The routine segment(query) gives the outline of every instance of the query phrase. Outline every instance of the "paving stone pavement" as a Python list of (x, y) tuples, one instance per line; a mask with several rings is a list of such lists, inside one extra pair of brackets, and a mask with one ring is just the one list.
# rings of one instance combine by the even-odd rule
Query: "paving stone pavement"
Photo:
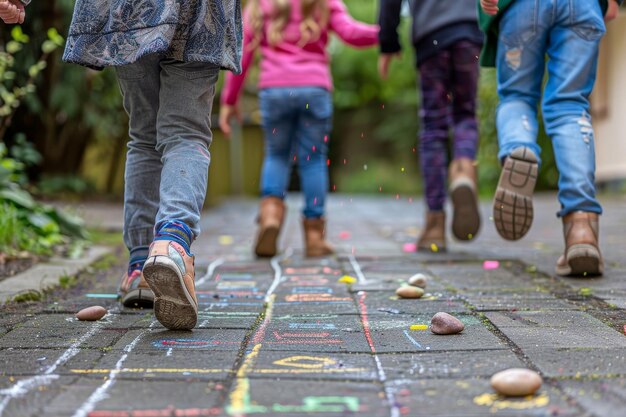
[[(540, 196), (535, 203), (538, 216), (531, 234), (516, 244), (499, 240), (489, 219), (489, 206), (485, 203), (483, 232), (473, 244), (451, 243), (447, 254), (404, 253), (404, 245), (415, 241), (423, 213), (422, 205), (406, 199), (332, 196), (329, 206), (329, 236), (339, 249), (336, 257), (303, 260), (297, 196), (289, 200), (290, 211), (281, 242), (284, 252), (272, 261), (254, 259), (250, 252), (255, 226), (255, 200), (231, 200), (205, 213), (203, 234), (194, 245), (200, 310), (198, 327), (192, 332), (167, 332), (154, 318), (151, 311), (123, 309), (112, 299), (121, 267), (112, 269), (109, 277), (74, 296), (0, 310), (0, 416), (89, 416), (93, 417), (168, 416), (468, 416), (581, 416), (618, 417), (626, 415), (626, 262), (624, 258), (626, 223), (623, 198), (606, 199), (601, 235), (608, 268), (605, 278), (576, 280), (554, 277), (551, 270), (562, 246), (554, 196)], [(498, 397), (489, 386), (491, 374), (510, 367), (526, 367), (539, 371), (546, 381), (535, 396), (518, 399)], [(466, 325), (462, 334), (445, 336), (410, 329), (411, 324), (428, 324), (433, 314), (442, 310), (455, 315)], [(426, 294), (421, 300), (398, 300), (393, 291), (417, 271), (431, 275)], [(110, 313), (98, 323), (78, 322), (72, 316), (77, 309), (94, 304), (106, 305)], [(119, 215), (119, 209), (100, 208), (97, 217)], [(484, 270), (484, 260), (499, 260), (498, 269)], [(352, 286), (339, 282), (345, 274), (356, 279)], [(107, 227), (117, 224), (104, 218)]]

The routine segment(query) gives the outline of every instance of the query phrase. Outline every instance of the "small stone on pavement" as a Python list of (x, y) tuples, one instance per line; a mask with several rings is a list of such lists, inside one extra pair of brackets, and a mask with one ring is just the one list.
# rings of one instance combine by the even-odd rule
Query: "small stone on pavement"
[(91, 306), (93, 307), (88, 307), (79, 311), (75, 316), (78, 320), (85, 321), (96, 321), (102, 318), (107, 314), (107, 310), (103, 307), (99, 306)]
[(442, 335), (446, 335), (459, 333), (464, 330), (464, 324), (459, 320), (455, 317), (447, 313), (443, 312), (439, 312), (433, 316), (431, 320), (431, 324), (430, 328), (433, 333)]
[(423, 289), (425, 289), (427, 284), (428, 278), (425, 274), (422, 273), (418, 273), (409, 278), (408, 283), (409, 285), (422, 288)]
[(501, 395), (517, 397), (532, 395), (539, 389), (543, 381), (540, 375), (532, 370), (521, 368), (512, 368), (494, 374), (491, 379), (491, 386)]
[(402, 298), (413, 299), (421, 298), (424, 294), (424, 290), (420, 288), (411, 286), (402, 286), (396, 290), (396, 295), (397, 295)]

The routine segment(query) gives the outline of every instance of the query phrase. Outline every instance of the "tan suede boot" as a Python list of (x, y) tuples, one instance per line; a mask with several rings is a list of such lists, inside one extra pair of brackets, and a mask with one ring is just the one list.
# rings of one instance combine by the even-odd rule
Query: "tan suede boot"
[(259, 227), (255, 245), (255, 254), (260, 257), (272, 257), (276, 255), (277, 251), (277, 243), (279, 234), (284, 220), (285, 210), (285, 204), (280, 198), (274, 197), (266, 197), (261, 200), (259, 210), (258, 221)]
[(425, 251), (438, 252), (446, 250), (445, 227), (445, 211), (428, 211), (426, 217), (426, 223), (417, 243), (417, 247), (418, 251)]
[(317, 219), (305, 219), (303, 221), (303, 225), (305, 237), (305, 255), (308, 257), (318, 257), (334, 254), (334, 249), (325, 239), (325, 221), (323, 218)]
[(460, 158), (452, 161), (449, 168), (449, 192), (453, 206), (452, 232), (457, 239), (463, 241), (468, 241), (475, 238), (480, 228), (480, 217), (477, 198), (477, 175), (476, 168), (473, 161), (468, 158)]
[(563, 255), (558, 259), (556, 267), (556, 274), (563, 276), (595, 276), (602, 275), (604, 270), (603, 259), (599, 247), (599, 217), (597, 213), (584, 212), (580, 211), (571, 213), (563, 217), (563, 228), (565, 243), (565, 250)]

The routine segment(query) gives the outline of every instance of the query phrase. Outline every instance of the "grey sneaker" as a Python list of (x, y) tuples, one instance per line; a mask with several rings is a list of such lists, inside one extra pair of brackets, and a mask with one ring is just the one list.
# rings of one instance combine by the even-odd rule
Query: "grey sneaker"
[(515, 149), (505, 161), (495, 194), (493, 208), (493, 215), (496, 228), (501, 237), (508, 240), (517, 240), (522, 238), (529, 230), (534, 217), (532, 198), (538, 175), (538, 160), (533, 151), (526, 147), (520, 147)]

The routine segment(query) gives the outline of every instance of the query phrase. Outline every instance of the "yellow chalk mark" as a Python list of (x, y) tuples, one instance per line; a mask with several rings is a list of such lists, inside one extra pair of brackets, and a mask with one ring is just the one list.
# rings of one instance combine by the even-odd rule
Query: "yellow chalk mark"
[[(273, 364), (281, 366), (287, 366), (299, 368), (310, 369), (320, 369), (328, 365), (332, 365), (336, 364), (336, 361), (330, 358), (324, 357), (300, 356), (292, 356), (287, 358), (281, 359), (273, 362)], [(303, 363), (302, 361), (315, 362), (313, 363)]]
[[(120, 370), (108, 369), (74, 369), (69, 372), (76, 374), (122, 374), (126, 373), (135, 374), (141, 373), (154, 374), (158, 373), (181, 374), (189, 373), (190, 374), (204, 374), (227, 373), (233, 373), (232, 369), (212, 369), (190, 368), (125, 368)], [(313, 374), (317, 373), (328, 374), (340, 373), (363, 372), (367, 371), (367, 368), (359, 368), (305, 369), (277, 369), (265, 368), (251, 370), (250, 373), (259, 374)]]
[(417, 324), (415, 325), (411, 325), (409, 329), (412, 330), (428, 330), (428, 325), (422, 324)]
[(431, 251), (436, 253), (436, 252), (440, 251), (439, 250), (438, 246), (434, 243), (432, 243), (430, 249), (431, 247)]
[(347, 275), (343, 275), (338, 281), (339, 283), (352, 284), (357, 282), (357, 279), (353, 277)]
[(474, 403), (482, 406), (491, 407), (490, 411), (495, 412), (499, 410), (506, 409), (523, 410), (533, 408), (543, 407), (549, 404), (550, 400), (547, 394), (543, 393), (536, 396), (527, 396), (516, 400), (508, 399), (505, 397), (492, 393), (485, 393), (474, 398)]

